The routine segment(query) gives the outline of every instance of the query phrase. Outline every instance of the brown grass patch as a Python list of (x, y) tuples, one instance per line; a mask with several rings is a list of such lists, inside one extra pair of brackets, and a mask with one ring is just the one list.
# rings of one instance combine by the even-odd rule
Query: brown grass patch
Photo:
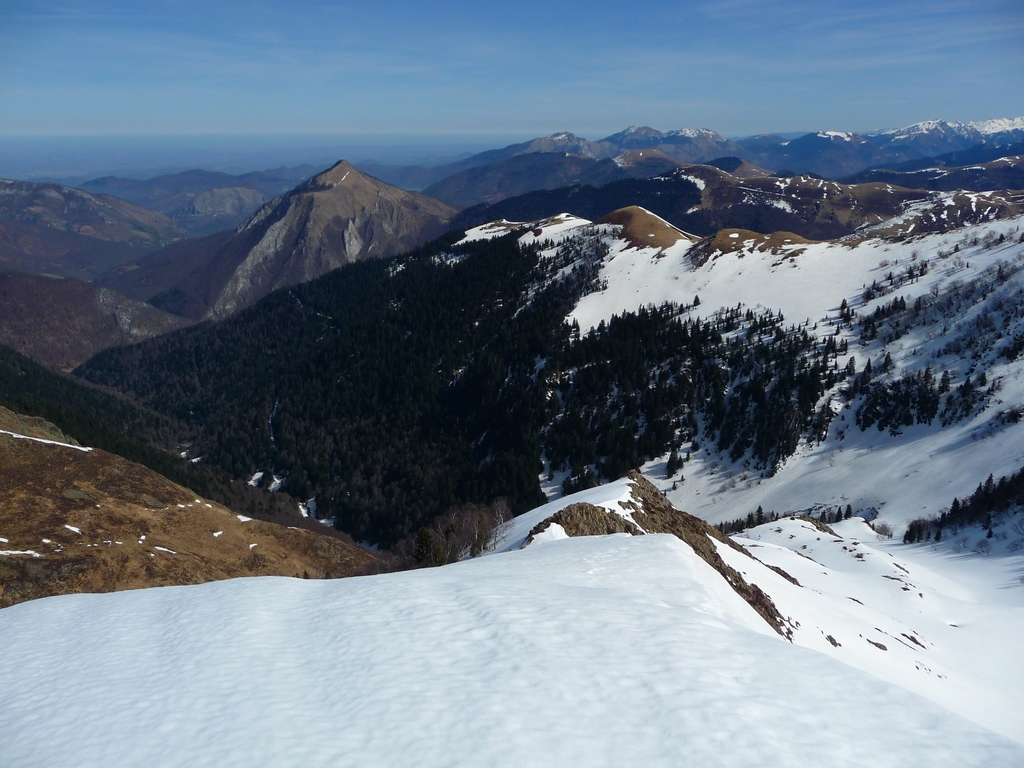
[(706, 238), (690, 252), (690, 258), (696, 267), (702, 266), (710, 260), (732, 253), (741, 253), (741, 259), (744, 252), (765, 253), (781, 255), (785, 258), (795, 258), (804, 252), (804, 246), (817, 242), (791, 232), (781, 231), (768, 234), (762, 234), (750, 230), (729, 228), (721, 230), (713, 236)]
[[(371, 554), (332, 536), (255, 520), (241, 522), (233, 512), (167, 480), (163, 476), (101, 450), (85, 451), (0, 434), (0, 466), (4, 467), (0, 501), (0, 551), (33, 551), (39, 555), (0, 555), (0, 607), (51, 595), (84, 592), (103, 592), (154, 586), (197, 583), (239, 576), (266, 575), (330, 578), (364, 573), (373, 563)], [(11, 424), (9, 412), (0, 416)]]
[(630, 206), (612, 212), (593, 223), (598, 224), (608, 224), (622, 227), (620, 236), (636, 248), (657, 248), (664, 250), (683, 240), (695, 243), (696, 239), (691, 237), (639, 206)]

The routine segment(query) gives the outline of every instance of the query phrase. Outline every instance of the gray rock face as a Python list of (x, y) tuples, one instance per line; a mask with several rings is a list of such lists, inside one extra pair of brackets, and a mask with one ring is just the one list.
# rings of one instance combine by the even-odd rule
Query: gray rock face
[(260, 190), (243, 187), (231, 187), (207, 190), (196, 195), (186, 212), (187, 216), (202, 217), (242, 217), (250, 215), (268, 200)]
[(284, 196), (268, 203), (240, 228), (240, 234), (257, 234), (258, 239), (231, 275), (208, 315), (215, 318), (225, 316), (254, 302), (274, 289), (311, 280), (335, 268), (364, 259), (392, 256), (412, 248), (441, 233), (445, 224), (456, 212), (455, 208), (435, 199), (396, 188), (363, 174), (343, 161)]

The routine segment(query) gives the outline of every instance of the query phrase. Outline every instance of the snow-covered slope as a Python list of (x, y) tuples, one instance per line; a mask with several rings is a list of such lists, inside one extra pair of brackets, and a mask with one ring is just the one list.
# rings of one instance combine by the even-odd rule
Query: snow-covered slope
[[(824, 440), (805, 440), (771, 477), (746, 461), (732, 462), (707, 441), (683, 466), (682, 475), (666, 478), (666, 455), (643, 466), (643, 472), (667, 492), (676, 506), (714, 523), (744, 517), (759, 507), (780, 513), (847, 505), (894, 525), (899, 532), (914, 517), (936, 515), (957, 496), (966, 496), (992, 472), (997, 479), (1024, 467), (1024, 422), (1016, 415), (1024, 411), (1024, 362), (1006, 352), (1024, 335), (1024, 218), (1013, 217), (920, 236), (871, 237), (843, 242), (812, 242), (783, 233), (766, 236), (743, 230), (726, 230), (695, 245), (683, 239), (669, 248), (640, 248), (615, 227), (565, 219), (540, 225), (529, 233), (530, 242), (543, 241), (551, 230), (561, 242), (577, 233), (603, 232), (609, 247), (595, 281), (601, 288), (583, 297), (566, 319), (578, 322), (582, 332), (638, 307), (673, 302), (683, 307), (683, 317), (711, 318), (723, 308), (742, 307), (783, 313), (787, 324), (800, 324), (821, 339), (834, 335), (849, 345), (842, 362), (852, 359), (858, 372), (872, 361), (875, 381), (890, 382), (930, 367), (936, 379), (945, 371), (956, 389), (968, 379), (985, 390), (977, 405), (964, 414), (890, 432), (886, 428), (862, 430), (853, 422), (862, 398), (846, 399), (842, 383), (826, 393), (818, 405), (836, 413)], [(888, 308), (896, 298), (907, 306), (871, 335), (856, 319), (852, 325), (841, 319), (843, 302), (862, 320)], [(551, 496), (564, 478), (556, 472), (552, 481), (542, 479)], [(888, 374), (880, 370), (887, 355), (891, 361)]]
[[(845, 299), (863, 317), (900, 296), (912, 308), (898, 319), (904, 324), (866, 342), (860, 329), (840, 332), (859, 371), (872, 359), (876, 370), (887, 354), (894, 362), (888, 380), (931, 367), (936, 376), (948, 370), (955, 386), (984, 372), (990, 391), (983, 405), (958, 422), (910, 426), (897, 435), (871, 427), (862, 432), (853, 422), (858, 400), (846, 402), (835, 392), (828, 395), (837, 414), (824, 441), (804, 443), (773, 477), (765, 477), (707, 452), (696, 453), (670, 495), (676, 505), (712, 521), (742, 517), (759, 506), (782, 513), (822, 505), (852, 505), (855, 510), (874, 510), (900, 530), (913, 517), (935, 515), (956, 496), (966, 496), (991, 473), (998, 477), (1016, 472), (1024, 463), (1024, 431), (1013, 415), (1024, 405), (1024, 361), (1008, 359), (1002, 352), (1021, 331), (1019, 311), (1024, 283), (1019, 269), (1024, 258), (1020, 218), (899, 242), (876, 239), (850, 244), (811, 244), (791, 258), (748, 258), (754, 254), (738, 252), (706, 264), (697, 285), (677, 292), (680, 298), (699, 292), (702, 302), (697, 312), (740, 303), (781, 309), (789, 320), (806, 323), (821, 336), (836, 332), (840, 302)], [(885, 283), (887, 276), (927, 262), (927, 273), (887, 293), (864, 302), (865, 286)], [(597, 300), (585, 297), (576, 313), (595, 308)], [(915, 316), (912, 309), (919, 299), (928, 309)], [(663, 290), (666, 280), (649, 282)]]
[[(828, 656), (780, 639), (687, 544), (670, 535), (617, 535), (532, 543), (528, 548), (437, 569), (337, 581), (261, 578), (106, 595), (72, 595), (36, 601), (0, 611), (5, 662), (0, 667), (0, 738), (5, 766), (381, 765), (402, 766), (479, 765), (680, 765), (763, 766), (1009, 766), (1024, 762), (1024, 737), (1012, 713), (985, 721), (990, 707), (969, 719), (886, 680)], [(810, 637), (827, 624), (854, 656), (863, 650), (843, 630), (865, 625), (864, 616), (846, 617), (831, 597), (785, 583), (794, 594), (791, 607)], [(999, 704), (1015, 704), (1014, 694), (1000, 690)], [(931, 619), (918, 637), (933, 643)], [(740, 554), (761, 577), (770, 571)], [(887, 655), (861, 640), (868, 652)]]
[(933, 120), (920, 122), (903, 128), (882, 131), (875, 135), (890, 136), (896, 141), (931, 135), (939, 136), (950, 135), (958, 136), (971, 140), (997, 139), (1005, 142), (1008, 139), (1019, 139), (1019, 135), (1024, 132), (1024, 117), (1002, 118), (968, 122)]
[(832, 524), (832, 534), (805, 520), (790, 518), (752, 528), (736, 539), (762, 562), (782, 568), (800, 582), (799, 588), (725, 547), (719, 548), (724, 559), (769, 594), (780, 611), (796, 625), (793, 642), (827, 654), (852, 666), (916, 692), (973, 721), (1020, 741), (1024, 736), (1024, 667), (1017, 663), (1017, 639), (1024, 636), (1024, 587), (1019, 579), (1024, 556), (985, 557), (979, 554), (953, 555), (949, 550), (905, 545), (876, 534), (860, 517)]
[[(1020, 741), (1024, 737), (1024, 668), (1014, 663), (1016, 639), (1024, 633), (1024, 588), (1020, 574), (1024, 561), (1020, 543), (1024, 528), (1020, 513), (993, 524), (996, 532), (983, 551), (968, 552), (970, 536), (984, 536), (980, 530), (964, 529), (959, 536), (947, 536), (946, 543), (909, 547), (877, 533), (859, 516), (827, 525), (804, 518), (785, 518), (754, 527), (732, 539), (748, 550), (746, 554), (711, 538), (718, 555), (747, 581), (764, 591), (783, 620), (784, 635), (794, 643), (826, 654), (851, 666), (914, 691), (971, 720)], [(566, 531), (554, 521), (542, 534), (527, 538), (530, 531), (569, 505), (592, 504), (625, 519), (643, 532), (643, 511), (658, 503), (633, 479), (626, 478), (547, 504), (506, 524), (497, 546), (498, 552), (565, 539)]]

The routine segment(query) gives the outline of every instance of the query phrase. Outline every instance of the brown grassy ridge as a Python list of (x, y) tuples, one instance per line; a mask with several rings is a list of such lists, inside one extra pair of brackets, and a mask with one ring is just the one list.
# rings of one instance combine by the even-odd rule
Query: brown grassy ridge
[(683, 240), (695, 242), (696, 238), (690, 236), (642, 208), (638, 206), (629, 206), (612, 212), (594, 222), (596, 225), (605, 224), (621, 226), (621, 237), (636, 248), (658, 248), (663, 250)]
[[(233, 577), (271, 575), (316, 578), (334, 578), (368, 572), (375, 558), (350, 542), (314, 532), (255, 520), (242, 521), (235, 513), (213, 502), (197, 498), (194, 493), (141, 466), (100, 450), (87, 451), (0, 434), (0, 464), (4, 469), (0, 493), (0, 540), (0, 552), (32, 552), (0, 555), (0, 607), (51, 595), (84, 592), (106, 592), (145, 587), (199, 583)], [(0, 413), (0, 429), (65, 442), (58, 429), (40, 419), (28, 420), (8, 411)]]

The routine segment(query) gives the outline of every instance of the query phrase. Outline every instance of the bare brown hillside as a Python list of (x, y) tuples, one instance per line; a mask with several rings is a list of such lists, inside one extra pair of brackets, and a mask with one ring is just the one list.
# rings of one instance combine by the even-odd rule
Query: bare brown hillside
[(69, 279), (48, 278), (19, 273), (0, 274), (0, 342), (44, 364), (69, 372), (103, 349), (139, 341), (190, 325), (191, 321), (162, 311), (150, 305), (128, 299), (111, 290)]
[(654, 247), (665, 249), (683, 240), (695, 242), (697, 238), (683, 232), (657, 216), (638, 206), (632, 206), (611, 212), (594, 223), (621, 226), (621, 236), (634, 246), (639, 248)]
[[(197, 497), (192, 492), (143, 467), (103, 451), (72, 446), (53, 425), (0, 409), (0, 464), (3, 468), (3, 481), (0, 485), (0, 607), (41, 597), (76, 592), (106, 592), (145, 587), (199, 583), (232, 577), (272, 575), (317, 578), (335, 578), (364, 572), (374, 561), (372, 556), (349, 542), (332, 536), (245, 518), (215, 503)], [(11, 431), (36, 438), (13, 436)]]
[(163, 214), (108, 195), (97, 195), (53, 183), (42, 184), (0, 179), (0, 271), (19, 271), (89, 280), (103, 271), (185, 236), (185, 231)]

